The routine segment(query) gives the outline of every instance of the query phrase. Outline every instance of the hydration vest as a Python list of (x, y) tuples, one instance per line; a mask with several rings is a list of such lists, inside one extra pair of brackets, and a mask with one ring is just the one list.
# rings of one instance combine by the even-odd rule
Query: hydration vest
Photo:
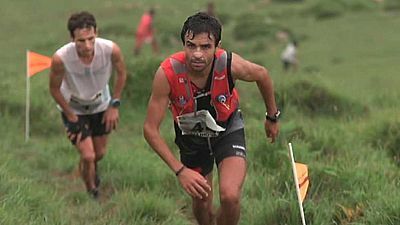
[[(202, 95), (211, 95), (211, 100), (210, 104), (215, 110), (216, 114), (214, 119), (219, 122), (226, 122), (232, 114), (237, 110), (239, 102), (239, 96), (234, 86), (230, 71), (231, 56), (225, 50), (220, 49), (216, 51), (211, 76), (211, 82), (209, 91)], [(161, 67), (165, 73), (170, 86), (171, 92), (169, 97), (171, 102), (171, 109), (175, 122), (177, 117), (184, 114), (198, 111), (196, 98), (200, 96), (193, 96), (194, 91), (192, 87), (191, 82), (188, 76), (188, 71), (185, 62), (185, 52), (179, 52), (172, 55), (161, 63)]]

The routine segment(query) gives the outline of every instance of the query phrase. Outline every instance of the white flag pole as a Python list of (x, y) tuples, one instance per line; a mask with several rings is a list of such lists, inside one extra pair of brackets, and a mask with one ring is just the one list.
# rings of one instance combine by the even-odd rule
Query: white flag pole
[(26, 70), (26, 112), (25, 131), (25, 142), (27, 142), (29, 138), (30, 126), (29, 116), (30, 112), (30, 88), (29, 65), (30, 65), (29, 58), (29, 50), (27, 50), (26, 53), (26, 63), (27, 61)]
[(302, 223), (304, 225), (306, 225), (305, 216), (304, 217), (304, 212), (301, 199), (299, 183), (298, 183), (296, 167), (293, 154), (292, 145), (293, 144), (289, 143), (289, 150), (292, 166), (294, 178), (296, 189), (297, 197), (300, 210), (301, 217)]

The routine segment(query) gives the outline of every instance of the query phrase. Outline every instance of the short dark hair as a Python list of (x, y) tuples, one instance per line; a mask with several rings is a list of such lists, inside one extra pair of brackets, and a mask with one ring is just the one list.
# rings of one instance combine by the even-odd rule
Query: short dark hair
[(151, 7), (148, 12), (149, 14), (153, 16), (154, 14), (155, 16), (155, 9), (152, 7)]
[(77, 29), (88, 28), (92, 27), (96, 30), (97, 25), (96, 22), (95, 17), (90, 13), (86, 11), (81, 11), (83, 12), (73, 13), (69, 18), (67, 26), (70, 33), (71, 37), (74, 37), (74, 30)]
[(198, 34), (202, 33), (206, 33), (211, 34), (214, 36), (215, 40), (215, 46), (217, 46), (221, 39), (221, 32), (222, 30), (221, 25), (218, 20), (214, 17), (207, 14), (203, 12), (199, 12), (187, 18), (187, 20), (185, 21), (181, 31), (181, 39), (184, 45), (185, 45), (185, 35), (189, 32), (193, 34), (193, 38)]

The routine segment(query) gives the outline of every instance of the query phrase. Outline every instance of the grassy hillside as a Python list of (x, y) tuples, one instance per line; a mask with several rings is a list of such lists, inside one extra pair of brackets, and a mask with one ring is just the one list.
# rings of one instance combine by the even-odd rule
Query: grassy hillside
[[(94, 0), (82, 1), (75, 0), (63, 1), (38, 0), (34, 1), (4, 1), (0, 10), (0, 23), (3, 39), (0, 43), (0, 123), (0, 224), (10, 225), (19, 224), (91, 224), (185, 225), (193, 223), (190, 208), (190, 199), (180, 187), (174, 175), (145, 142), (142, 136), (142, 126), (152, 77), (162, 59), (181, 48), (181, 43), (178, 35), (185, 17), (205, 8), (207, 2), (142, 0), (133, 2), (125, 0), (103, 1)], [(286, 143), (293, 142), (296, 160), (309, 165), (311, 185), (304, 206), (307, 224), (322, 225), (336, 224), (345, 225), (400, 225), (400, 122), (398, 118), (400, 71), (398, 44), (400, 16), (400, 5), (397, 1), (343, 0), (271, 0), (229, 1), (215, 0), (216, 13), (224, 24), (222, 46), (267, 67), (275, 83), (277, 99), (282, 110), (281, 133), (277, 143), (272, 145), (266, 141), (262, 123), (264, 112), (256, 85), (252, 83), (237, 83), (241, 98), (241, 107), (245, 118), (249, 168), (243, 193), (241, 225), (287, 225), (301, 224)], [(88, 10), (94, 13), (98, 21), (100, 36), (111, 39), (119, 44), (124, 54), (129, 76), (120, 112), (122, 121), (118, 131), (111, 135), (108, 154), (101, 163), (102, 197), (98, 203), (87, 197), (84, 186), (77, 174), (78, 155), (65, 137), (59, 113), (48, 92), (48, 70), (31, 78), (31, 139), (24, 143), (25, 103), (25, 54), (26, 48), (48, 56), (69, 40), (66, 23), (69, 14), (78, 10)], [(146, 45), (140, 57), (133, 57), (134, 32), (141, 14), (152, 5), (157, 11), (155, 21), (161, 52), (158, 56), (152, 55), (150, 47)], [(287, 31), (299, 41), (300, 70), (296, 73), (283, 73), (279, 56), (287, 41), (276, 38), (279, 31)], [(172, 121), (168, 118), (161, 129), (169, 145), (177, 152), (173, 142)]]

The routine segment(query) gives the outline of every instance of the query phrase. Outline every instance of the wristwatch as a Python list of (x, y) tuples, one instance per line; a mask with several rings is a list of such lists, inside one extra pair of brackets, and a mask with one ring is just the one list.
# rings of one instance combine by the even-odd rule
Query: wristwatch
[(114, 108), (118, 108), (121, 104), (121, 103), (120, 99), (114, 98), (116, 99), (111, 99), (110, 104), (109, 105)]
[(279, 109), (278, 109), (276, 113), (273, 115), (272, 116), (268, 115), (267, 111), (265, 114), (266, 118), (266, 120), (267, 120), (274, 123), (278, 122), (279, 118), (281, 113)]

